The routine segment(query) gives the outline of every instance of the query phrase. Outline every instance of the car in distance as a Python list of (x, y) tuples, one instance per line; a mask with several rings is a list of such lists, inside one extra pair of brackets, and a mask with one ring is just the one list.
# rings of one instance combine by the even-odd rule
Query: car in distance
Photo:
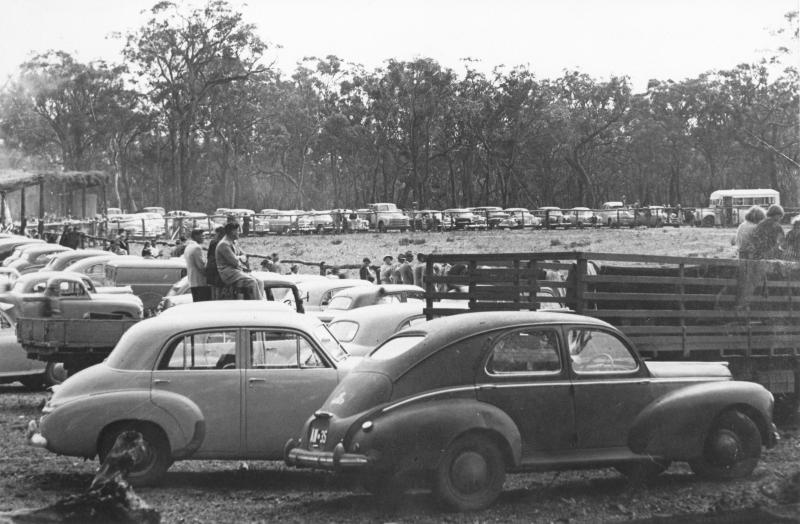
[(602, 204), (601, 209), (596, 212), (597, 223), (611, 227), (630, 226), (635, 226), (635, 216), (631, 209), (626, 206), (622, 201), (610, 201)]
[(71, 252), (76, 251), (71, 248), (55, 244), (30, 244), (23, 247), (20, 252), (19, 257), (11, 261), (11, 256), (2, 263), (6, 266), (15, 269), (22, 274), (28, 273), (42, 269), (54, 255), (64, 252)]
[(340, 312), (378, 304), (398, 304), (413, 301), (421, 304), (424, 299), (424, 289), (418, 286), (406, 284), (380, 284), (382, 285), (358, 286), (350, 287), (336, 292), (329, 301), (326, 308), (322, 311), (315, 312), (316, 316), (324, 322), (328, 322)]
[(44, 406), (42, 418), (30, 428), (41, 433), (31, 441), (57, 454), (104, 460), (119, 433), (134, 429), (143, 435), (146, 452), (133, 467), (127, 479), (137, 485), (157, 482), (176, 459), (199, 459), (274, 460), (282, 457), (284, 443), (332, 390), (342, 377), (347, 354), (320, 320), (285, 310), (283, 305), (251, 302), (244, 308), (234, 300), (230, 308), (224, 300), (179, 306), (157, 317), (137, 323), (128, 330), (105, 361), (68, 378)]
[(478, 510), (491, 504), (501, 492), (506, 472), (614, 466), (624, 473), (640, 477), (661, 473), (672, 460), (688, 461), (696, 474), (720, 480), (747, 476), (757, 464), (763, 445), (774, 446), (777, 436), (772, 419), (773, 397), (761, 384), (733, 381), (725, 363), (643, 362), (624, 335), (609, 324), (594, 318), (558, 312), (475, 312), (440, 318), (406, 329), (388, 339), (352, 370), (308, 421), (297, 439), (286, 443), (286, 460), (289, 465), (358, 472), (372, 492), (401, 492), (406, 479), (429, 479), (438, 499), (455, 510)]
[(80, 260), (92, 257), (113, 254), (107, 251), (96, 249), (78, 249), (65, 251), (51, 255), (47, 263), (40, 271), (56, 271), (65, 269), (72, 264)]
[(505, 210), (510, 216), (510, 218), (516, 222), (515, 228), (538, 227), (542, 226), (542, 219), (534, 215), (526, 208), (508, 208)]
[(351, 356), (363, 356), (367, 355), (390, 336), (403, 329), (426, 321), (426, 317), (423, 313), (424, 304), (418, 301), (403, 303), (386, 303), (368, 306), (337, 312), (327, 326)]
[(567, 222), (572, 226), (580, 227), (591, 226), (597, 223), (597, 218), (592, 210), (586, 207), (575, 207), (564, 211), (563, 212)]
[(15, 322), (7, 313), (13, 306), (0, 302), (0, 383), (7, 383), (17, 381), (21, 382), (26, 387), (34, 389), (49, 386), (62, 382), (66, 377), (63, 365), (55, 362), (49, 362), (45, 363), (27, 358), (27, 354), (18, 341), (15, 331)]

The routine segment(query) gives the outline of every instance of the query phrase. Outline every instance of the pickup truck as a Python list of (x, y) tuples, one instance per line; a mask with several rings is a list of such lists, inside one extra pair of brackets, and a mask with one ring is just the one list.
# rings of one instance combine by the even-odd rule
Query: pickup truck
[(14, 305), (16, 320), (17, 338), (30, 358), (51, 362), (63, 362), (66, 369), (71, 372), (103, 360), (124, 331), (143, 317), (143, 308), (141, 300), (131, 293), (111, 294), (96, 293), (89, 277), (62, 272), (47, 279), (43, 292), (19, 293), (11, 292), (3, 295), (2, 299)]
[(399, 230), (403, 232), (410, 228), (410, 222), (408, 217), (400, 211), (394, 203), (373, 203), (368, 205), (368, 220), (372, 229), (376, 229), (382, 232), (392, 229)]
[[(454, 300), (466, 301), (470, 310), (531, 310), (543, 308), (537, 292), (545, 287), (557, 290), (557, 296), (549, 299), (584, 315), (596, 317), (615, 325), (632, 340), (647, 360), (727, 361), (734, 378), (761, 383), (776, 396), (776, 417), (791, 416), (800, 404), (800, 264), (789, 262), (570, 252), (540, 253), (454, 254), (432, 254), (427, 256), (424, 280), (427, 318), (460, 313), (465, 309), (449, 307)], [(434, 273), (434, 264), (458, 266), (464, 270), (452, 275)]]
[(621, 201), (610, 201), (603, 204), (600, 210), (594, 211), (597, 218), (597, 223), (601, 225), (606, 225), (612, 227), (628, 226), (633, 227), (635, 224), (635, 216), (631, 209), (627, 208)]

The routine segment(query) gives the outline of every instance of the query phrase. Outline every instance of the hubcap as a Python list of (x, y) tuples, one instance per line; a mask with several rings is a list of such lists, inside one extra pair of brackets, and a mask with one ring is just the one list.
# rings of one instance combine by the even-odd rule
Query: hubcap
[(710, 457), (715, 464), (722, 465), (730, 465), (735, 463), (740, 456), (742, 451), (741, 447), (741, 443), (737, 435), (732, 431), (725, 429), (717, 432), (710, 446)]
[(474, 493), (484, 489), (488, 482), (489, 468), (486, 460), (481, 454), (474, 452), (466, 452), (459, 455), (454, 461), (451, 470), (451, 480), (454, 487), (461, 493)]

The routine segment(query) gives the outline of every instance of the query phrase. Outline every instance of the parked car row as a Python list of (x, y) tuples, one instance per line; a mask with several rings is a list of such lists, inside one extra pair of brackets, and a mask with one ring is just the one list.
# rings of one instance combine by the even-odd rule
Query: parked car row
[[(669, 210), (660, 205), (634, 209), (619, 202), (607, 202), (597, 210), (581, 207), (566, 209), (548, 206), (532, 210), (524, 208), (503, 208), (492, 206), (465, 208), (399, 210), (395, 204), (377, 203), (362, 209), (338, 209), (318, 211), (263, 209), (259, 210), (219, 208), (211, 215), (181, 211), (169, 211), (165, 217), (166, 230), (199, 228), (209, 230), (232, 220), (239, 222), (247, 234), (269, 234), (351, 232), (397, 230), (403, 232), (411, 229), (421, 231), (586, 227), (600, 226), (619, 227), (680, 225), (677, 210)], [(141, 227), (133, 233), (139, 235)]]

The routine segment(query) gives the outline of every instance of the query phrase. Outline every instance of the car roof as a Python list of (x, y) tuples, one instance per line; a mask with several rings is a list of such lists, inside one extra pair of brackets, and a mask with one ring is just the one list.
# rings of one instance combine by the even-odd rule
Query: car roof
[(352, 298), (368, 295), (391, 294), (397, 294), (410, 291), (424, 292), (424, 289), (416, 285), (402, 284), (380, 284), (382, 285), (366, 286), (362, 285), (348, 288), (340, 291), (335, 295), (336, 297), (343, 296), (354, 297)]
[(107, 266), (112, 267), (125, 267), (148, 268), (186, 268), (186, 262), (183, 257), (174, 257), (167, 259), (147, 259), (137, 256), (118, 256), (107, 261)]
[(77, 260), (68, 266), (67, 267), (71, 267), (75, 266), (82, 267), (86, 266), (87, 267), (95, 264), (104, 262), (113, 258), (120, 257), (112, 252), (105, 252), (105, 254), (100, 254), (89, 257), (84, 258)]
[(376, 323), (380, 323), (394, 319), (401, 319), (405, 317), (422, 314), (425, 306), (422, 302), (418, 302), (396, 303), (371, 305), (349, 310), (343, 310), (335, 315), (330, 321), (329, 324), (339, 321), (347, 321)]
[(251, 312), (255, 314), (261, 312), (275, 312), (294, 311), (291, 307), (280, 302), (261, 300), (212, 300), (214, 301), (195, 302), (179, 305), (165, 310), (158, 316), (177, 316), (216, 315), (232, 313), (239, 315)]
[(384, 373), (394, 381), (421, 361), (457, 341), (491, 331), (525, 325), (575, 324), (590, 325), (601, 327), (612, 327), (607, 323), (598, 319), (570, 313), (533, 311), (489, 311), (485, 312), (469, 312), (435, 319), (406, 329), (387, 340), (401, 336), (420, 335), (425, 337), (422, 341), (398, 357), (387, 360), (366, 359), (359, 365), (359, 369)]
[(27, 254), (37, 253), (56, 252), (71, 252), (76, 251), (69, 247), (57, 244), (53, 244), (47, 243), (43, 244), (33, 243), (25, 246), (24, 252)]
[(16, 283), (24, 285), (32, 281), (48, 280), (53, 277), (62, 277), (66, 279), (77, 279), (85, 282), (88, 278), (85, 274), (69, 271), (36, 271), (34, 272), (24, 274), (17, 278)]

